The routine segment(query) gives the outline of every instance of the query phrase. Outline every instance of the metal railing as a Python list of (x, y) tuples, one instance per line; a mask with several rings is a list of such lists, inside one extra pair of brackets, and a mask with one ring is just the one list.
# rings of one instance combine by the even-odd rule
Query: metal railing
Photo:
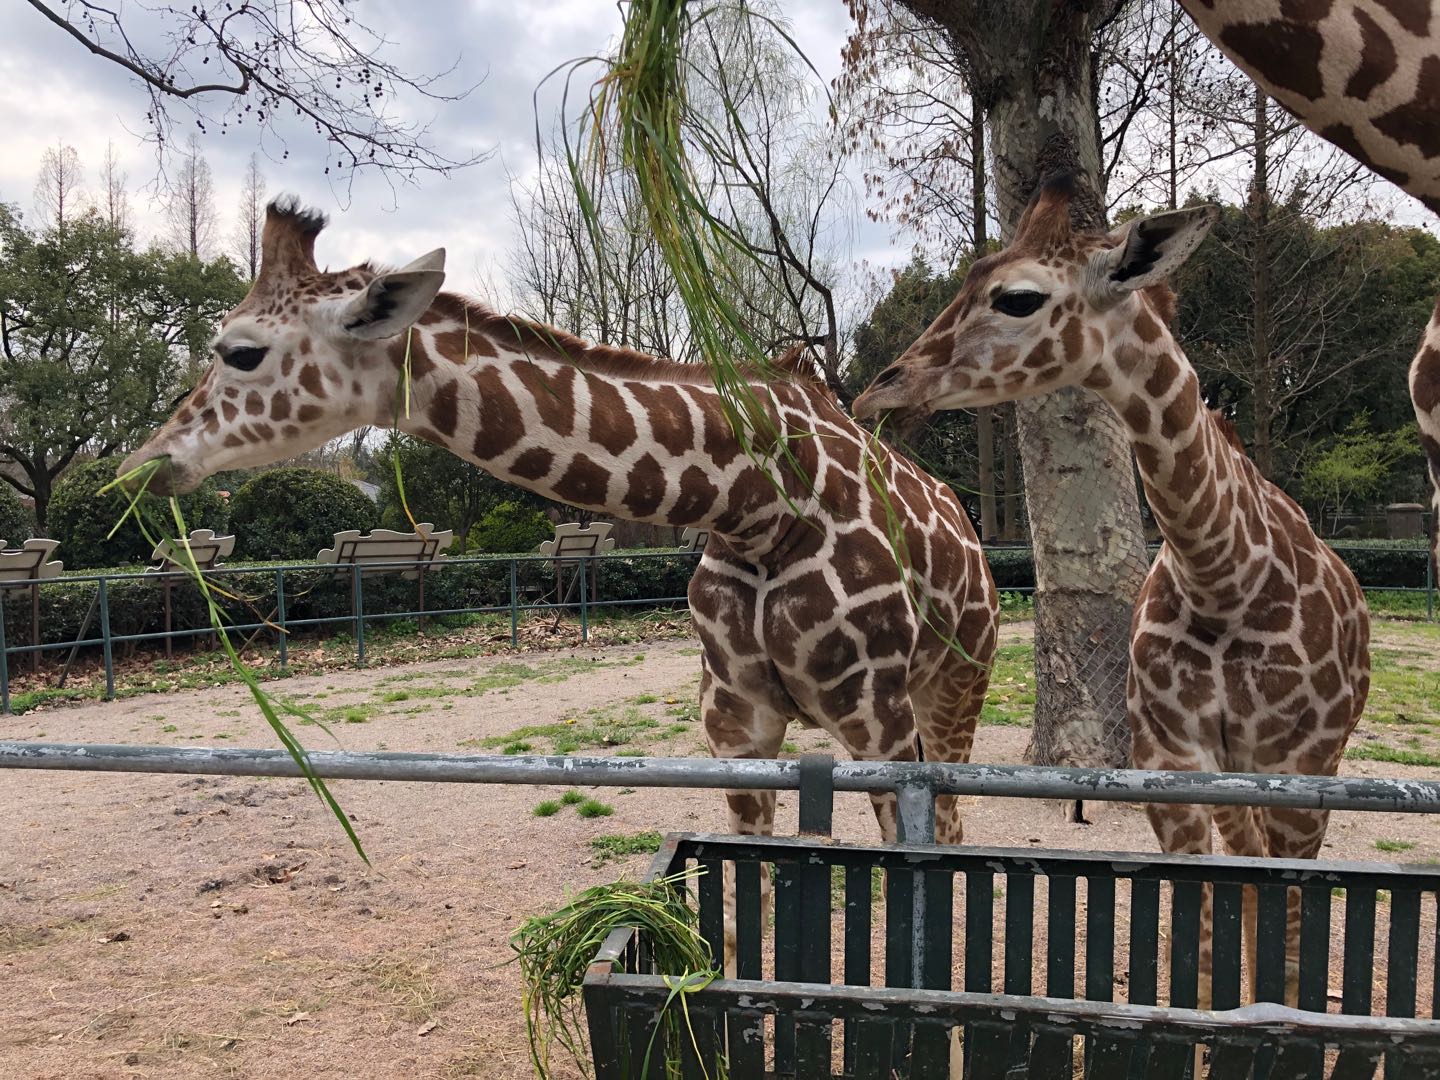
[[(590, 593), (594, 572), (611, 563), (658, 560), (696, 562), (700, 553), (664, 551), (556, 558), (536, 555), (455, 557), (433, 562), (411, 560), (342, 565), (311, 563), (228, 567), (202, 572), (203, 578), (221, 588), (230, 580), (229, 592), (244, 592), (231, 580), (263, 579), (267, 587), (261, 595), (245, 597), (254, 618), (238, 620), (226, 626), (235, 635), (273, 634), (281, 670), (287, 670), (290, 633), (332, 627), (352, 633), (357, 667), (366, 663), (366, 626), (391, 621), (477, 615), (508, 615), (511, 646), (518, 646), (520, 614), (533, 611), (574, 612), (579, 620), (582, 641), (588, 641), (592, 615), (598, 611), (630, 607), (661, 607), (687, 604), (685, 595), (629, 597), (608, 600)], [(44, 580), (6, 582), (0, 594), (94, 583), (96, 590), (89, 613), (74, 636), (65, 640), (9, 644), (4, 605), (0, 602), (0, 713), (10, 713), (12, 657), (55, 652), (74, 654), (81, 649), (100, 649), (105, 679), (105, 700), (115, 696), (115, 648), (119, 646), (206, 637), (214, 633), (212, 626), (173, 627), (134, 633), (116, 633), (112, 626), (112, 595), (116, 583), (177, 587), (194, 582), (191, 574), (178, 571), (169, 573), (77, 574)], [(402, 610), (371, 610), (367, 605), (367, 579), (417, 572), (431, 578), (468, 566), (505, 567), (505, 603), (421, 607)], [(328, 583), (348, 579), (349, 613), (295, 618), (288, 611), (299, 594), (286, 581), (296, 574)], [(522, 589), (520, 566), (553, 565), (559, 562), (571, 580), (570, 592), (548, 599)]]

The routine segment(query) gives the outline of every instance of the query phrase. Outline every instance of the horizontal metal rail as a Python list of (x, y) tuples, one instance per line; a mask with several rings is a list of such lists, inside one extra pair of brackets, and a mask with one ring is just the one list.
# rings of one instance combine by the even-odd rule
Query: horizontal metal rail
[[(856, 792), (1034, 798), (1065, 800), (1279, 806), (1317, 809), (1427, 813), (1440, 812), (1440, 782), (1370, 778), (1072, 768), (1014, 765), (961, 765), (931, 762), (843, 762), (833, 764), (833, 789)], [(643, 757), (626, 758), (439, 754), (398, 752), (313, 751), (307, 759), (322, 778), (396, 781), (795, 790), (800, 787), (800, 761)], [(0, 768), (203, 775), (298, 777), (301, 771), (285, 750), (266, 749), (58, 743), (37, 741), (0, 741)]]

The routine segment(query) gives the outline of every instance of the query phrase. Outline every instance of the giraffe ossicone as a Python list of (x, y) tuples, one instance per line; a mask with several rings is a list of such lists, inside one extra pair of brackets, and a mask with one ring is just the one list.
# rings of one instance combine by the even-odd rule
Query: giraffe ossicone
[[(122, 476), (149, 460), (162, 462), (151, 488), (183, 491), (217, 470), (264, 464), (300, 453), (361, 425), (391, 423), (548, 498), (640, 521), (708, 529), (711, 534), (688, 591), (702, 650), (702, 722), (716, 756), (773, 758), (780, 752), (788, 723), (797, 717), (827, 730), (853, 757), (871, 760), (913, 760), (920, 744), (929, 760), (967, 762), (996, 644), (998, 607), (993, 581), (969, 519), (951, 490), (857, 426), (819, 380), (793, 372), (753, 384), (792, 459), (754, 459), (737, 440), (707, 369), (585, 342), (561, 330), (493, 312), (459, 296), (442, 293), (443, 251), (391, 272), (367, 265), (332, 273), (316, 268), (313, 245), (325, 219), (284, 202), (270, 205), (264, 228), (260, 273), (248, 297), (224, 318), (214, 343), (215, 362), (173, 417), (121, 466)], [(728, 792), (731, 828), (768, 834), (773, 824), (774, 792)], [(959, 841), (961, 828), (954, 797), (941, 797), (936, 830), (941, 841)], [(885, 838), (896, 838), (893, 796), (874, 802)], [(891, 535), (903, 541), (903, 575)]]
[[(1216, 217), (1213, 207), (1196, 207), (1137, 219), (1107, 236), (1072, 232), (1069, 184), (1056, 178), (1042, 185), (1021, 220), (1010, 248), (975, 262), (956, 299), (901, 358), (854, 403), (857, 417), (895, 408), (920, 411), (991, 404), (1067, 386), (1087, 386), (1110, 404), (1129, 433), (1150, 507), (1165, 541), (1134, 606), (1127, 692), (1133, 763), (1137, 768), (1333, 775), (1366, 699), (1369, 684), (1368, 611), (1351, 571), (1314, 533), (1302, 509), (1254, 468), (1228, 423), (1204, 407), (1197, 375), (1167, 328), (1174, 300), (1163, 280), (1198, 246)], [(1214, 822), (1233, 855), (1314, 858), (1329, 820), (1323, 811), (1152, 805), (1147, 809), (1160, 844), (1168, 852), (1209, 853)], [(1287, 985), (1292, 1000), (1298, 983), (1298, 895), (1293, 898)], [(1201, 955), (1208, 972), (1208, 934)], [(1253, 927), (1254, 899), (1245, 904)]]

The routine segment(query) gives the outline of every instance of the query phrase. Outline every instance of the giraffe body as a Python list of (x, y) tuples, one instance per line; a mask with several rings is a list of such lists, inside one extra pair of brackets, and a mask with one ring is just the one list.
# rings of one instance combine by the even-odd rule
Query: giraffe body
[[(1300, 507), (1256, 470), (1226, 422), (1204, 407), (1197, 375), (1166, 327), (1174, 300), (1162, 279), (1196, 247), (1215, 217), (1211, 207), (1141, 218), (1109, 237), (1072, 234), (1066, 185), (1054, 182), (1037, 193), (1009, 250), (976, 262), (958, 297), (913, 346), (854, 403), (857, 417), (892, 408), (915, 410), (983, 405), (1075, 384), (1091, 388), (1109, 403), (1128, 429), (1150, 505), (1165, 541), (1135, 604), (1127, 695), (1135, 766), (1158, 769), (1334, 774), (1369, 691), (1368, 614), (1361, 589), (1344, 563), (1316, 537)], [(1151, 822), (1166, 852), (1210, 853), (1213, 820), (1232, 854), (1313, 858), (1324, 836), (1328, 815), (1313, 810), (1150, 806)]]
[[(1429, 0), (1313, 0), (1180, 0), (1201, 31), (1264, 90), (1313, 131), (1440, 214), (1440, 10)], [(1433, 490), (1434, 510), (1440, 521), (1440, 303), (1439, 299), (1409, 373), (1409, 384)], [(1440, 566), (1440, 528), (1438, 524), (1432, 538), (1432, 555)]]
[[(748, 457), (732, 431), (707, 370), (584, 342), (553, 328), (501, 316), (440, 290), (443, 251), (389, 273), (367, 266), (331, 274), (315, 268), (313, 246), (324, 219), (273, 203), (266, 219), (261, 273), (249, 296), (226, 317), (214, 344), (217, 360), (175, 415), (122, 465), (122, 474), (152, 459), (160, 462), (151, 490), (188, 490), (216, 470), (264, 464), (302, 452), (363, 424), (390, 424), (449, 449), (503, 479), (564, 502), (641, 521), (708, 528), (712, 534), (690, 585), (691, 608), (703, 648), (702, 717), (709, 744), (719, 757), (776, 757), (792, 718), (824, 728), (857, 759), (912, 760), (920, 745), (931, 760), (968, 761), (996, 640), (998, 599), (970, 520), (949, 488), (885, 448), (851, 420), (819, 381), (798, 375), (755, 385), (767, 402), (776, 442), (790, 446), (796, 467), (775, 456)], [(773, 822), (774, 792), (728, 793), (732, 829), (768, 834)], [(902, 524), (909, 590), (889, 543), (884, 502), (871, 487), (874, 476)], [(937, 835), (947, 842), (961, 839), (960, 819), (951, 797), (938, 808)], [(895, 839), (893, 797), (875, 800), (885, 838)]]

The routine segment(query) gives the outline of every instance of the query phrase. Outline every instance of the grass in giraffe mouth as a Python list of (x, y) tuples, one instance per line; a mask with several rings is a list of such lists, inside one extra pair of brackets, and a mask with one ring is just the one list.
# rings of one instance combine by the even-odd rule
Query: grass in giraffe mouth
[[(176, 497), (171, 495), (168, 499), (170, 514), (179, 539), (173, 543), (183, 570), (191, 577), (205, 602), (212, 627), (233, 670), (250, 691), (266, 720), (313, 790), (334, 815), (362, 860), (368, 865), (370, 861), (353, 826), (325, 782), (312, 768), (305, 748), (283, 720), (281, 714), (289, 714), (304, 723), (314, 723), (334, 738), (324, 723), (304, 710), (277, 700), (262, 688), (258, 678), (241, 659), (229, 636), (224, 613), (215, 601), (216, 591), (228, 599), (242, 599), (214, 586), (199, 568), (187, 541), (190, 533)], [(112, 537), (132, 516), (148, 544), (157, 545), (170, 529), (147, 490), (163, 462), (153, 458), (99, 489), (102, 494), (118, 489), (129, 499), (124, 512), (110, 532)], [(276, 632), (285, 632), (275, 625)]]

